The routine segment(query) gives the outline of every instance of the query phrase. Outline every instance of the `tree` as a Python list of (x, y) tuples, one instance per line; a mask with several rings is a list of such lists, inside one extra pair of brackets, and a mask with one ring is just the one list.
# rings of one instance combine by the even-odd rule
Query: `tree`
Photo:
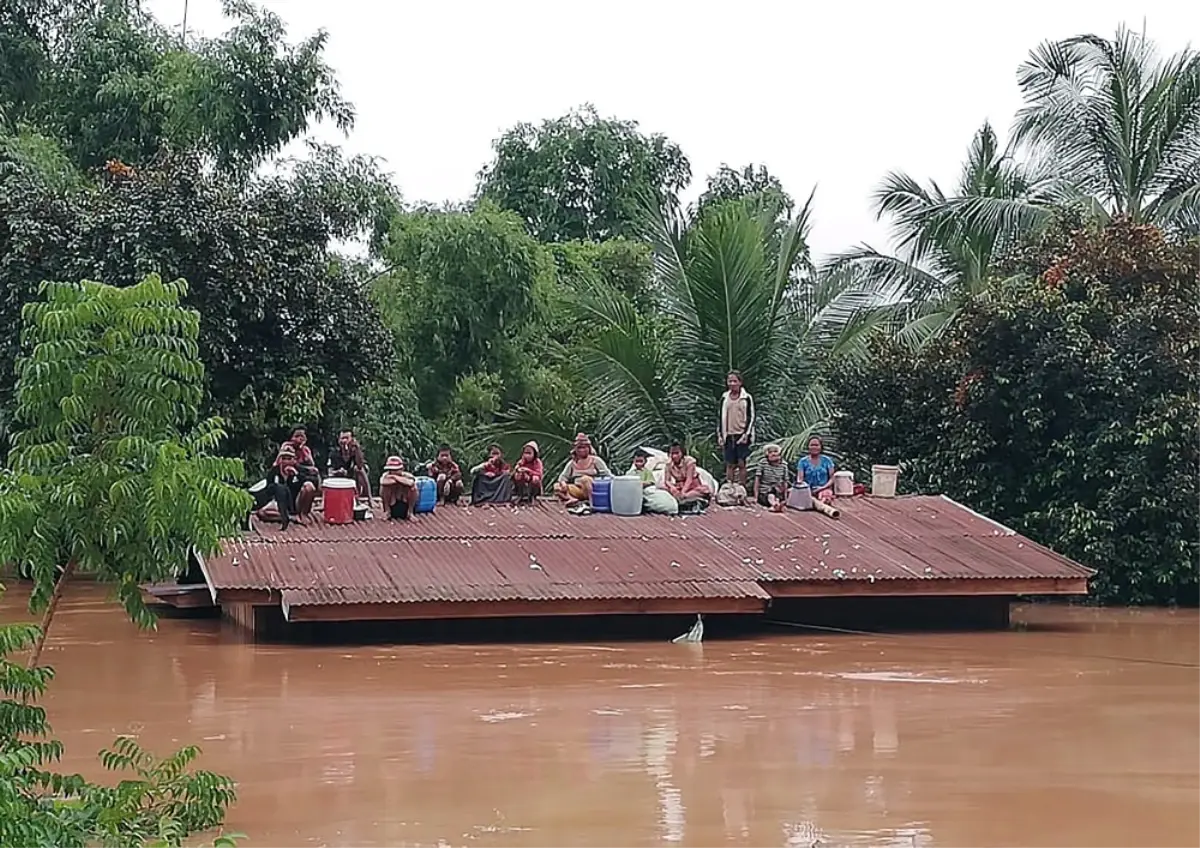
[[(49, 770), (62, 756), (63, 744), (52, 737), (45, 710), (37, 704), (53, 677), (53, 669), (47, 666), (23, 667), (10, 660), (12, 654), (33, 648), (43, 635), (37, 627), (25, 624), (0, 624), (0, 845), (79, 848), (97, 844), (133, 848), (149, 844), (178, 847), (189, 835), (218, 826), (237, 793), (230, 778), (204, 771), (190, 771), (188, 767), (200, 753), (197, 747), (187, 746), (161, 761), (142, 749), (132, 737), (119, 737), (110, 750), (101, 751), (101, 761), (108, 770), (133, 773), (116, 787), (102, 786), (76, 775), (66, 775)], [(212, 843), (215, 848), (234, 848), (238, 834), (218, 836)]]
[(603, 241), (616, 236), (634, 234), (642, 195), (672, 198), (691, 181), (690, 164), (678, 147), (661, 134), (642, 135), (636, 122), (601, 118), (591, 105), (539, 125), (519, 124), (494, 141), (495, 158), (479, 174), (478, 195), (520, 215), (533, 235), (543, 241)]
[(519, 218), (486, 202), (466, 214), (416, 213), (397, 217), (383, 251), (383, 259), (393, 272), (376, 283), (376, 295), (397, 338), (414, 381), (423, 414), (432, 420), (448, 410), (457, 383), (474, 373), (494, 372), (508, 374), (517, 369), (523, 352), (516, 342), (533, 317), (535, 288), (544, 284), (551, 267), (544, 250), (525, 230)]
[[(652, 253), (644, 242), (623, 238), (616, 238), (603, 242), (564, 242), (553, 245), (549, 248), (555, 264), (557, 288), (567, 291), (584, 291), (600, 286), (608, 286), (630, 298), (638, 309), (649, 308), (654, 301)], [(552, 325), (546, 328), (547, 332), (556, 333), (562, 328), (556, 324), (569, 317), (558, 312)]]
[(988, 198), (1000, 201), (1023, 201), (1052, 196), (1053, 181), (1015, 160), (1010, 151), (1002, 148), (992, 127), (986, 123), (975, 133), (955, 192), (948, 196), (935, 181), (925, 187), (909, 175), (897, 171), (887, 175), (874, 196), (876, 217), (890, 219), (898, 250), (896, 255), (885, 254), (866, 244), (833, 257), (831, 269), (860, 275), (885, 291), (889, 298), (902, 300), (911, 306), (899, 335), (908, 342), (923, 344), (943, 330), (969, 298), (981, 294), (991, 274), (995, 256), (1013, 242), (1013, 234), (969, 226), (954, 212), (956, 203), (973, 198)]
[[(63, 195), (46, 187), (29, 169), (14, 168), (0, 175), (0, 317), (15, 325), (22, 307), (33, 295), (31, 280), (89, 278), (120, 284), (131, 275), (159, 274), (192, 280), (186, 303), (200, 311), (200, 352), (206, 368), (210, 408), (230, 422), (230, 450), (260, 461), (278, 442), (279, 431), (295, 424), (296, 405), (286, 399), (303, 396), (305, 421), (332, 430), (340, 426), (338, 404), (392, 365), (392, 346), (362, 281), (369, 276), (362, 264), (345, 261), (328, 248), (332, 240), (370, 233), (393, 202), (386, 181), (367, 160), (344, 160), (321, 148), (313, 157), (274, 175), (246, 182), (209, 172), (197, 154), (165, 157), (129, 173), (113, 174), (96, 190)], [(0, 339), (0, 367), (15, 359), (15, 338)], [(0, 379), (0, 408), (6, 408), (12, 381)]]
[[(729, 369), (739, 369), (756, 400), (759, 438), (784, 437), (788, 452), (796, 453), (807, 434), (827, 423), (828, 399), (820, 376), (825, 360), (855, 353), (871, 325), (877, 293), (846, 276), (816, 278), (807, 257), (808, 205), (781, 227), (773, 208), (754, 215), (744, 203), (734, 201), (689, 222), (673, 210), (647, 210), (644, 232), (653, 245), (661, 297), (652, 311), (639, 311), (624, 294), (607, 285), (572, 293), (571, 302), (580, 322), (592, 328), (570, 352), (585, 406), (597, 414), (596, 432), (604, 449), (614, 456), (628, 456), (636, 446), (687, 438), (696, 448), (713, 445), (717, 401)], [(542, 437), (557, 451), (569, 443), (573, 422), (548, 422), (526, 406), (511, 411), (505, 426), (509, 432)]]
[(353, 124), (353, 110), (340, 96), (332, 70), (322, 59), (327, 36), (323, 31), (295, 45), (288, 44), (281, 18), (242, 0), (225, 0), (224, 9), (235, 25), (220, 38), (194, 40), (184, 45), (142, 9), (141, 4), (119, 0), (23, 0), (4, 4), (0, 17), (4, 34), (0, 52), (0, 107), (13, 127), (24, 125), (58, 140), (78, 168), (93, 169), (113, 159), (141, 166), (164, 149), (201, 151), (223, 168), (245, 173), (303, 133), (314, 122), (328, 118), (345, 131)]
[(696, 203), (697, 212), (734, 200), (748, 200), (754, 203), (774, 206), (784, 218), (790, 217), (795, 207), (795, 202), (785, 190), (781, 182), (768, 171), (765, 165), (749, 164), (739, 171), (723, 163), (715, 174), (708, 176), (706, 189)]
[(832, 376), (840, 447), (850, 468), (865, 471), (872, 462), (901, 462), (907, 487), (947, 494), (1061, 552), (1100, 570), (1094, 588), (1100, 600), (1128, 603), (1195, 602), (1200, 551), (1200, 330), (1195, 309), (1200, 293), (1197, 244), (1171, 243), (1159, 229), (1121, 219), (1098, 231), (1086, 228), (1035, 246), (1024, 259), (1037, 261), (1037, 271), (992, 284), (989, 296), (971, 300), (957, 323), (921, 353), (877, 349), (873, 356), (836, 368)]
[(16, 563), (34, 579), (30, 610), (45, 613), (28, 665), (36, 666), (64, 585), (75, 571), (88, 572), (116, 585), (116, 594), (131, 616), (145, 627), (154, 622), (142, 602), (139, 583), (158, 581), (184, 572), (191, 547), (206, 556), (217, 552), (220, 539), (236, 534), (252, 502), (248, 494), (231, 484), (243, 474), (241, 462), (216, 455), (225, 434), (220, 419), (199, 419), (205, 375), (198, 356), (199, 314), (179, 306), (187, 287), (182, 281), (166, 284), (152, 275), (125, 289), (91, 282), (42, 284), (43, 299), (25, 306), (22, 338), (27, 354), (19, 361), (15, 418), (19, 428), (0, 485), (0, 562)]
[(1184, 234), (1200, 235), (1200, 54), (1191, 47), (1160, 61), (1150, 40), (1121, 27), (1112, 41), (1090, 34), (1044, 43), (1033, 51), (1017, 73), (1024, 103), (1015, 120), (1015, 138), (1031, 159), (1052, 165), (1061, 177), (1059, 195), (1046, 203), (1024, 198), (970, 197), (956, 201), (952, 207), (968, 228), (986, 232), (1018, 234), (1039, 231), (1057, 206), (1066, 202), (1083, 209), (1102, 223), (1119, 215)]

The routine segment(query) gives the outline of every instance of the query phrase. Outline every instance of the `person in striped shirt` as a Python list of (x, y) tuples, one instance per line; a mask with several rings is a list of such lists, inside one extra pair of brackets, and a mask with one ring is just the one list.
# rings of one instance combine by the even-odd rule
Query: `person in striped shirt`
[(757, 503), (776, 512), (782, 512), (786, 505), (788, 490), (791, 483), (791, 474), (788, 464), (783, 460), (780, 446), (776, 444), (768, 444), (764, 451), (765, 455), (756, 469), (754, 481), (754, 496)]

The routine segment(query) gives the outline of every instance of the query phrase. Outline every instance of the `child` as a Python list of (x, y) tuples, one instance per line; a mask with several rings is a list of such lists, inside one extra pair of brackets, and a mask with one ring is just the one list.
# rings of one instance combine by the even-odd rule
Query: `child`
[(436, 480), (438, 501), (450, 505), (457, 503), (464, 490), (464, 486), (460, 468), (453, 457), (451, 448), (444, 444), (439, 447), (435, 461), (428, 465), (428, 476)]
[(767, 507), (774, 512), (781, 512), (785, 509), (790, 480), (790, 468), (782, 459), (781, 448), (776, 444), (770, 444), (765, 447), (765, 458), (760, 461), (755, 474), (754, 487), (754, 496), (759, 505)]
[(649, 455), (643, 449), (637, 449), (633, 456), (633, 469), (632, 473), (640, 478), (643, 489), (655, 487), (656, 483), (653, 472), (645, 466)]
[(513, 485), (510, 465), (504, 460), (503, 452), (500, 446), (493, 444), (488, 448), (489, 454), (487, 460), (471, 468), (473, 478), (471, 504), (498, 504), (511, 502), (513, 494)]
[(523, 447), (521, 455), (512, 473), (512, 477), (518, 504), (528, 504), (541, 495), (544, 469), (539, 453), (539, 447), (536, 441), (529, 441)]

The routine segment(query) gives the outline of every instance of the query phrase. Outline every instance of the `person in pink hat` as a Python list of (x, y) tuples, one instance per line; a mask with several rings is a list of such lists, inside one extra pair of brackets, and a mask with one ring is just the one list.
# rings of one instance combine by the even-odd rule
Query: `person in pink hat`
[(527, 504), (531, 502), (542, 494), (542, 481), (544, 474), (544, 467), (540, 456), (539, 447), (536, 441), (529, 441), (523, 447), (521, 455), (512, 472), (512, 476), (516, 498), (518, 504)]
[(387, 458), (380, 481), (380, 494), (384, 513), (387, 520), (401, 519), (408, 520), (413, 516), (418, 495), (415, 477), (406, 471), (402, 457), (394, 455)]
[(555, 493), (568, 507), (590, 500), (593, 482), (598, 477), (609, 477), (611, 473), (606, 463), (594, 453), (590, 438), (584, 433), (579, 433), (575, 439), (572, 453), (555, 484)]

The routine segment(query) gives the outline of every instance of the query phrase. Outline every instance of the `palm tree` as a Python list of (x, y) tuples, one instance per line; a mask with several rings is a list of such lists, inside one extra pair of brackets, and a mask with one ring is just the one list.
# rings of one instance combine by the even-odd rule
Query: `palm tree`
[(904, 172), (888, 173), (874, 197), (874, 208), (878, 218), (890, 217), (898, 254), (885, 254), (865, 244), (834, 257), (827, 270), (857, 275), (885, 292), (888, 299), (909, 306), (901, 312), (900, 336), (919, 344), (926, 341), (945, 327), (967, 299), (981, 292), (994, 255), (1010, 241), (1010, 233), (969, 226), (955, 212), (956, 205), (967, 200), (984, 199), (999, 202), (1046, 203), (1061, 194), (1061, 184), (1056, 179), (1021, 165), (1001, 146), (992, 127), (986, 122), (974, 135), (955, 192), (948, 196), (935, 181), (926, 187)]
[[(1162, 61), (1150, 40), (1123, 27), (1111, 41), (1090, 34), (1041, 44), (1019, 68), (1018, 80), (1025, 102), (1016, 117), (1013, 137), (1032, 161), (1053, 166), (1070, 190), (1057, 199), (1079, 205), (1101, 222), (1120, 215), (1188, 235), (1200, 234), (1200, 53), (1188, 48)], [(956, 215), (969, 229), (992, 233), (1032, 232), (1047, 223), (1053, 206), (1020, 198), (970, 197), (952, 203)]]
[[(865, 354), (864, 338), (877, 319), (881, 286), (848, 273), (817, 276), (809, 260), (808, 237), (812, 196), (790, 219), (758, 198), (753, 202), (731, 201), (689, 219), (676, 207), (647, 206), (643, 235), (653, 247), (660, 309), (655, 315), (640, 314), (624, 294), (603, 286), (572, 294), (572, 308), (595, 332), (568, 353), (588, 408), (595, 411), (599, 441), (612, 456), (625, 458), (640, 444), (663, 445), (673, 439), (684, 439), (694, 450), (715, 448), (718, 400), (728, 371), (738, 369), (756, 400), (759, 439), (783, 439), (785, 451), (795, 454), (809, 433), (828, 424), (828, 402), (820, 371), (830, 358)], [(558, 422), (541, 421), (532, 410), (516, 410), (503, 427), (511, 435), (545, 439), (549, 444), (565, 446), (572, 430)]]

